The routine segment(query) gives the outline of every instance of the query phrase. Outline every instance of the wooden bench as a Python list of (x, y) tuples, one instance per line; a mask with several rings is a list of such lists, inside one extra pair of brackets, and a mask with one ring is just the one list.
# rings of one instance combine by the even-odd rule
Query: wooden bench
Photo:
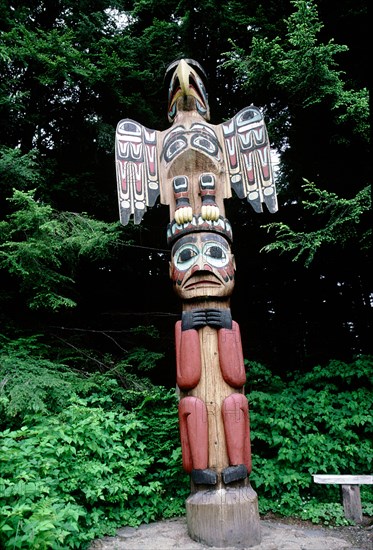
[(346, 519), (352, 520), (358, 523), (362, 523), (362, 510), (360, 492), (360, 485), (366, 484), (373, 485), (373, 475), (324, 475), (318, 474), (312, 475), (314, 483), (321, 484), (336, 484), (341, 485), (344, 511)]

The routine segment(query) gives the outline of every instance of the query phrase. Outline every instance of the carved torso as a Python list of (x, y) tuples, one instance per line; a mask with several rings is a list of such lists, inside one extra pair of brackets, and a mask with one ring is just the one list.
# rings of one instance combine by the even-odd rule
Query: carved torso
[(160, 170), (164, 178), (164, 183), (161, 188), (161, 203), (170, 205), (170, 220), (174, 218), (175, 204), (172, 182), (174, 177), (184, 175), (189, 178), (189, 200), (195, 215), (200, 215), (201, 205), (199, 181), (199, 175), (203, 173), (211, 173), (215, 175), (215, 200), (220, 212), (224, 217), (224, 198), (232, 196), (225, 166), (225, 158), (222, 143), (220, 127), (209, 124), (195, 111), (181, 111), (176, 118), (172, 127), (159, 135), (160, 157)]

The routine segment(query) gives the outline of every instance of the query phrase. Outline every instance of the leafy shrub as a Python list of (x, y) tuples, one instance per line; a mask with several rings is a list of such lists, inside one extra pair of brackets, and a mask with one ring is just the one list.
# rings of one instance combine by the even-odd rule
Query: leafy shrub
[(83, 377), (64, 364), (47, 358), (49, 348), (41, 344), (37, 336), (12, 340), (0, 336), (0, 343), (2, 347), (0, 353), (0, 426), (19, 427), (26, 414), (60, 412), (68, 402), (72, 394), (76, 392), (83, 379)]
[[(5, 429), (0, 435), (0, 546), (6, 548), (59, 549), (82, 548), (91, 540), (105, 534), (113, 534), (116, 528), (125, 525), (137, 526), (141, 523), (182, 513), (189, 486), (181, 467), (177, 417), (177, 401), (175, 392), (153, 386), (148, 380), (139, 378), (129, 362), (137, 359), (135, 351), (108, 372), (85, 375), (47, 357), (52, 349), (42, 345), (37, 337), (25, 338), (12, 341), (3, 337), (0, 358), (0, 419)], [(159, 357), (141, 349), (137, 363), (145, 362), (148, 369)]]
[[(142, 402), (144, 395), (154, 390), (154, 385), (140, 373), (155, 367), (162, 354), (148, 351), (144, 348), (133, 348), (123, 360), (115, 363), (112, 358), (104, 358), (108, 365), (106, 372), (89, 372), (85, 356), (83, 365), (78, 351), (73, 355), (68, 356), (59, 349), (57, 354), (63, 356), (63, 362), (53, 357), (56, 353), (50, 346), (42, 343), (42, 338), (37, 335), (11, 340), (0, 334), (0, 426), (17, 428), (21, 426), (24, 417), (37, 413), (50, 414), (59, 413), (68, 404), (72, 395), (83, 397), (109, 397), (108, 409), (118, 408), (131, 410), (134, 406)], [(93, 357), (95, 352), (91, 350), (88, 356)]]
[[(80, 372), (53, 358), (50, 348), (41, 344), (37, 337), (15, 340), (2, 339), (3, 348), (0, 357), (0, 420), (6, 429), (0, 434), (0, 546), (6, 548), (54, 549), (85, 548), (92, 539), (114, 532), (119, 527), (183, 514), (189, 487), (188, 477), (182, 472), (177, 413), (177, 398), (174, 391), (155, 386), (147, 379), (139, 376), (139, 369), (147, 370), (156, 363), (158, 355), (135, 349), (105, 373)], [(258, 363), (248, 362), (247, 394), (250, 402), (253, 457), (252, 482), (258, 493), (260, 513), (273, 512), (330, 524), (346, 524), (337, 487), (314, 485), (311, 473), (368, 473), (372, 454), (370, 424), (370, 376), (373, 359), (363, 356), (350, 365), (335, 360), (324, 366), (317, 366), (307, 374), (295, 373), (283, 379)], [(364, 514), (372, 514), (373, 506), (370, 493), (361, 487)]]
[(149, 393), (140, 406), (135, 409), (142, 421), (147, 426), (142, 435), (142, 441), (145, 445), (147, 450), (155, 460), (149, 469), (149, 480), (162, 480), (162, 486), (169, 498), (164, 499), (164, 495), (158, 494), (153, 503), (159, 511), (161, 517), (166, 518), (185, 514), (185, 501), (190, 491), (189, 476), (183, 472), (181, 466), (182, 462), (177, 409), (177, 399), (174, 391), (165, 392), (164, 388), (160, 387)]
[[(0, 523), (0, 540), (6, 548), (61, 549), (82, 547), (82, 544), (104, 534), (113, 534), (118, 527), (124, 525), (135, 526), (161, 517), (163, 511), (168, 515), (170, 494), (166, 494), (167, 485), (175, 485), (177, 452), (174, 453), (175, 440), (168, 429), (168, 444), (165, 453), (170, 452), (174, 471), (170, 473), (165, 488), (160, 475), (155, 473), (154, 460), (142, 439), (148, 428), (136, 412), (106, 411), (100, 405), (100, 399), (83, 400), (75, 397), (64, 411), (52, 416), (36, 415), (20, 429), (14, 431), (6, 430), (0, 434), (0, 460), (2, 476), (0, 480), (0, 506), (2, 519)], [(172, 401), (169, 394), (165, 401)]]
[[(71, 288), (74, 284), (74, 274), (79, 258), (97, 259), (107, 257), (109, 248), (120, 245), (123, 232), (119, 230), (120, 223), (107, 223), (91, 218), (87, 215), (70, 212), (58, 212), (49, 205), (35, 198), (36, 191), (24, 191), (14, 189), (12, 198), (8, 199), (14, 211), (0, 222), (0, 268), (7, 272), (19, 282), (21, 291), (31, 309), (47, 309), (55, 311), (76, 306), (76, 302), (71, 298)], [(0, 152), (0, 168), (1, 166), (1, 150)]]
[[(307, 374), (294, 373), (285, 381), (271, 374), (270, 370), (255, 363), (251, 365), (249, 394), (253, 464), (252, 484), (258, 489), (260, 512), (265, 513), (270, 511), (286, 515), (292, 515), (318, 522), (342, 524), (346, 522), (340, 500), (338, 486), (320, 486), (313, 483), (312, 474), (321, 473), (346, 474), (364, 474), (370, 472), (372, 456), (371, 409), (371, 384), (370, 379), (373, 363), (373, 357), (362, 357), (350, 364), (334, 360), (324, 367), (317, 366)], [(362, 498), (372, 498), (362, 489)]]

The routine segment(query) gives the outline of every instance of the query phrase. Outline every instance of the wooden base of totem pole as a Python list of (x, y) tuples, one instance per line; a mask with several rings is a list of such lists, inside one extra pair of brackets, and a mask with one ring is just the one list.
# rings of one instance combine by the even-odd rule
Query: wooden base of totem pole
[(260, 523), (258, 509), (258, 500), (255, 492), (248, 483), (245, 487), (223, 487), (216, 489), (199, 490), (191, 494), (186, 501), (186, 512), (188, 531), (189, 536), (196, 541), (208, 545), (222, 548), (227, 547), (246, 548), (260, 544), (261, 538)]
[(198, 386), (187, 393), (203, 400), (207, 404), (209, 435), (209, 467), (218, 472), (218, 482), (215, 486), (197, 485), (191, 482), (192, 492), (186, 501), (186, 512), (188, 531), (189, 536), (194, 540), (210, 546), (225, 547), (233, 546), (245, 548), (260, 544), (261, 540), (260, 524), (257, 495), (250, 485), (248, 478), (226, 485), (222, 484), (220, 472), (229, 465), (224, 433), (224, 428), (221, 409), (224, 399), (234, 391), (224, 380), (220, 369), (217, 338), (217, 330), (209, 327), (204, 327), (199, 331), (202, 360), (202, 369), (201, 378)]

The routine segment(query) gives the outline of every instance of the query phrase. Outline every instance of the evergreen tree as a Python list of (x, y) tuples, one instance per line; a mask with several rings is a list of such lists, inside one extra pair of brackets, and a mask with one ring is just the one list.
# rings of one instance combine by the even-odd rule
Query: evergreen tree
[[(47, 330), (48, 318), (25, 315), (25, 304), (53, 305), (40, 297), (45, 291), (78, 304), (79, 318), (69, 313), (72, 326), (94, 320), (100, 329), (103, 312), (118, 310), (127, 313), (171, 312), (161, 334), (169, 346), (178, 309), (169, 284), (165, 235), (168, 212), (163, 206), (148, 211), (140, 228), (113, 229), (118, 220), (113, 146), (115, 127), (120, 118), (130, 117), (153, 129), (167, 128), (164, 71), (170, 62), (182, 56), (193, 57), (206, 68), (213, 123), (221, 123), (252, 102), (264, 110), (272, 143), (281, 155), (281, 170), (278, 181), (280, 209), (277, 215), (255, 216), (237, 197), (227, 202), (227, 210), (234, 227), (234, 248), (238, 264), (236, 291), (232, 303), (236, 318), (247, 332), (247, 354), (278, 366), (290, 357), (292, 362), (304, 364), (310, 355), (327, 359), (339, 353), (347, 360), (354, 353), (367, 350), (369, 324), (366, 298), (369, 294), (366, 256), (357, 254), (353, 242), (342, 250), (331, 239), (324, 252), (320, 246), (311, 267), (307, 271), (283, 258), (258, 253), (269, 241), (261, 226), (277, 222), (299, 235), (322, 231), (331, 220), (319, 201), (316, 210), (302, 210), (304, 178), (331, 199), (330, 208), (345, 205), (345, 220), (352, 219), (359, 240), (365, 227), (346, 209), (359, 202), (369, 181), (367, 73), (361, 57), (367, 20), (365, 2), (285, 1), (254, 2), (209, 0), (205, 3), (144, 0), (17, 1), (0, 3), (0, 124), (1, 251), (3, 316), (15, 326), (33, 326), (37, 320)], [(105, 258), (83, 252), (88, 220), (107, 245)], [(318, 344), (309, 326), (322, 333), (334, 329), (328, 343)], [(46, 213), (45, 224), (35, 224), (29, 210)], [(31, 224), (26, 231), (15, 227), (22, 216)], [(133, 247), (117, 247), (131, 236)], [(297, 296), (296, 304), (289, 309), (290, 297)], [(50, 224), (57, 227), (52, 239)], [(324, 293), (323, 281), (327, 281), (328, 293)], [(38, 264), (44, 275), (37, 277)], [(116, 315), (109, 321), (117, 325)]]

